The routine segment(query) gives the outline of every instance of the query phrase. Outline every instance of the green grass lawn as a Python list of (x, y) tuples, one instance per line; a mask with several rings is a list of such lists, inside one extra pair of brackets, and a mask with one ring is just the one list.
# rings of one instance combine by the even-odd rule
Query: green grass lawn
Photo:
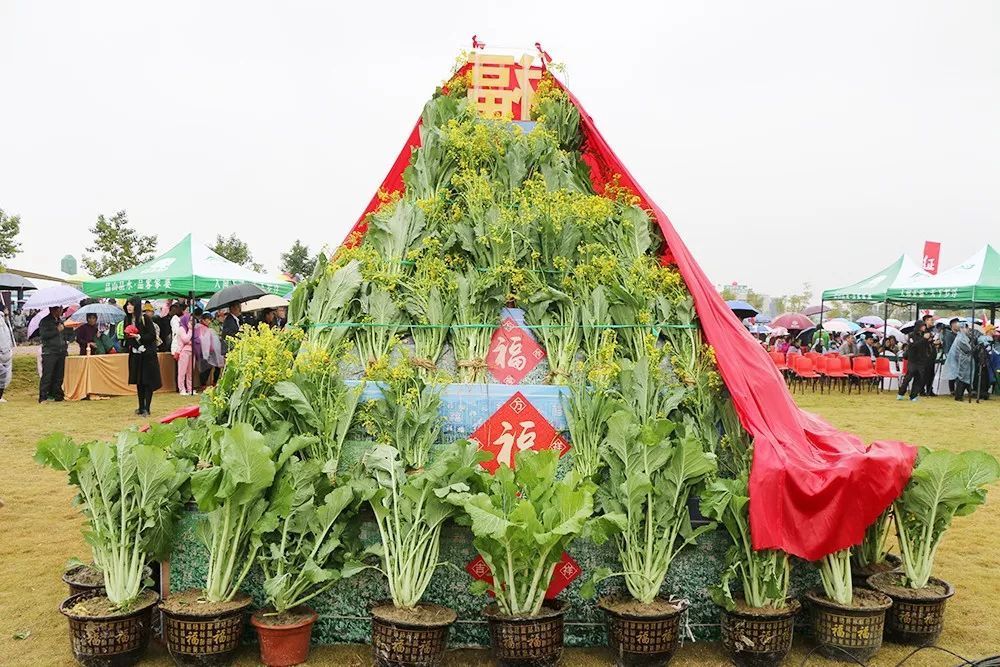
[[(80, 440), (106, 437), (136, 422), (134, 397), (123, 397), (110, 400), (38, 404), (34, 357), (16, 357), (14, 382), (6, 395), (10, 402), (0, 405), (0, 497), (4, 502), (0, 518), (0, 665), (53, 666), (75, 664), (70, 653), (66, 622), (56, 609), (67, 591), (59, 576), (68, 557), (88, 554), (80, 532), (81, 517), (71, 504), (73, 493), (63, 474), (39, 467), (32, 459), (36, 441), (50, 432), (63, 431)], [(963, 449), (982, 448), (1000, 457), (1000, 399), (972, 406), (944, 398), (897, 402), (891, 394), (823, 395), (806, 393), (795, 398), (805, 408), (819, 414), (839, 427), (859, 433), (866, 439), (897, 439), (934, 448)], [(1000, 622), (993, 607), (1000, 598), (1000, 491), (998, 487), (985, 506), (969, 518), (958, 518), (938, 554), (935, 574), (955, 584), (958, 593), (948, 606), (946, 630), (939, 644), (970, 659), (1000, 653)], [(309, 665), (370, 665), (368, 649), (360, 645), (315, 648)], [(702, 643), (683, 647), (671, 665), (727, 665), (717, 645)], [(565, 665), (609, 665), (609, 656), (602, 650), (567, 650)], [(156, 394), (153, 403), (154, 418), (193, 401), (175, 394)], [(448, 665), (479, 665), (489, 662), (485, 651), (451, 651)], [(912, 650), (886, 643), (873, 665), (894, 665)], [(943, 654), (924, 651), (906, 665), (955, 665), (959, 661)], [(152, 646), (146, 665), (172, 665), (162, 647)], [(787, 664), (798, 665), (813, 645), (801, 638)], [(255, 646), (242, 650), (239, 665), (257, 665)], [(815, 655), (806, 664), (834, 664)], [(15, 640), (15, 634), (30, 632), (26, 639)]]

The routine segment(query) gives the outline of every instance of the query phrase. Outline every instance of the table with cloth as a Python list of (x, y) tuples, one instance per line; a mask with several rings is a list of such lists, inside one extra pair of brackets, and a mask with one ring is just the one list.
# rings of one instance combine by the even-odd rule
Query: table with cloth
[[(128, 384), (128, 353), (82, 356), (67, 356), (63, 386), (66, 400), (82, 400), (91, 395), (120, 396), (136, 394), (136, 387)], [(176, 363), (170, 353), (157, 353), (162, 379), (162, 387), (157, 392), (176, 392)]]

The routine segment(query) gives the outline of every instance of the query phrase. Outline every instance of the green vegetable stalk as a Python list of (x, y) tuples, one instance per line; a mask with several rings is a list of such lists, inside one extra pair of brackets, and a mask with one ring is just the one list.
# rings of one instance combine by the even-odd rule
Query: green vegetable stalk
[(381, 539), (380, 546), (368, 550), (380, 558), (382, 566), (378, 570), (386, 577), (393, 604), (397, 607), (410, 609), (418, 605), (439, 564), (440, 532), (445, 522), (460, 511), (449, 499), (456, 494), (467, 494), (480, 488), (480, 479), (476, 471), (478, 463), (487, 456), (466, 440), (453, 444), (422, 471), (407, 475), (398, 452), (389, 445), (377, 445), (364, 456), (362, 464), (370, 480), (360, 485), (374, 512)]
[(746, 473), (737, 479), (717, 478), (707, 485), (701, 496), (701, 512), (707, 517), (721, 523), (734, 541), (726, 556), (727, 567), (719, 584), (708, 589), (713, 601), (729, 610), (735, 609), (735, 601), (730, 589), (730, 581), (737, 576), (741, 582), (743, 598), (750, 607), (782, 609), (787, 606), (790, 569), (788, 554), (777, 550), (755, 550), (752, 545), (749, 520), (749, 502), (748, 479)]
[(476, 549), (492, 572), (493, 583), (477, 582), (472, 586), (475, 592), (492, 592), (500, 612), (506, 615), (536, 615), (540, 612), (554, 569), (568, 545), (584, 530), (593, 512), (594, 484), (581, 480), (575, 471), (559, 481), (555, 478), (559, 455), (553, 450), (540, 451), (524, 450), (516, 455), (514, 470), (502, 464), (492, 477), (482, 472), (485, 491), (473, 494), (456, 493), (448, 496), (448, 501), (463, 509), (470, 519)]
[(988, 485), (1000, 479), (1000, 465), (995, 458), (985, 452), (971, 451), (956, 453), (920, 448), (910, 481), (894, 504), (894, 520), (908, 586), (917, 589), (925, 587), (931, 577), (934, 559), (939, 545), (953, 518), (970, 514), (985, 501)]
[(153, 435), (130, 431), (120, 433), (115, 443), (95, 442), (79, 445), (63, 434), (54, 434), (39, 442), (34, 458), (43, 465), (69, 473), (70, 483), (78, 487), (77, 501), (87, 519), (85, 536), (92, 549), (94, 563), (103, 571), (106, 597), (117, 607), (128, 610), (143, 590), (146, 563), (169, 552), (175, 522), (181, 507), (180, 490), (190, 474), (190, 463), (181, 459), (168, 458), (166, 451), (173, 437), (172, 431), (162, 430)]
[(841, 605), (850, 606), (853, 601), (853, 589), (851, 565), (851, 549), (845, 549), (824, 556), (818, 563), (819, 572), (824, 592), (827, 598)]
[(306, 603), (329, 589), (340, 580), (349, 577), (363, 569), (355, 554), (360, 551), (359, 526), (356, 517), (359, 501), (351, 484), (330, 487), (329, 479), (322, 473), (319, 462), (292, 457), (281, 469), (275, 481), (264, 523), (271, 529), (262, 536), (263, 548), (258, 552), (257, 560), (264, 574), (264, 594), (274, 611), (280, 613)]
[(890, 506), (866, 529), (862, 543), (856, 548), (853, 557), (860, 566), (867, 568), (884, 563), (889, 552), (888, 538), (892, 524), (892, 515)]
[(716, 471), (715, 455), (704, 452), (697, 438), (672, 422), (662, 419), (641, 423), (633, 410), (620, 410), (609, 420), (609, 445), (604, 453), (609, 477), (598, 490), (597, 501), (604, 513), (595, 520), (591, 533), (594, 540), (599, 544), (613, 537), (618, 548), (622, 570), (615, 574), (605, 567), (597, 572), (584, 591), (587, 596), (593, 596), (597, 582), (612, 576), (623, 576), (631, 597), (645, 604), (651, 603), (658, 595), (673, 559), (683, 547), (694, 542), (699, 535), (715, 528), (715, 523), (691, 530), (687, 500), (693, 490)]

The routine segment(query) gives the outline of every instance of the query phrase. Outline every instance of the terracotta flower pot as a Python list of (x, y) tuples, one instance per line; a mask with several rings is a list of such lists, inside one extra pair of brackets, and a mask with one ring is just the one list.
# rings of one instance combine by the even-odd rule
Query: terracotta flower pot
[(931, 577), (928, 586), (922, 589), (910, 589), (904, 585), (904, 574), (896, 572), (887, 572), (870, 577), (869, 583), (876, 590), (889, 596), (892, 600), (892, 606), (886, 616), (886, 637), (894, 642), (913, 645), (929, 645), (935, 643), (943, 630), (946, 601), (954, 595), (955, 589), (950, 583)]
[(69, 619), (71, 647), (76, 661), (85, 667), (125, 667), (136, 664), (143, 656), (148, 646), (152, 621), (152, 611), (159, 599), (155, 592), (145, 590), (134, 606), (129, 610), (122, 612), (97, 613), (87, 610), (88, 602), (97, 604), (106, 599), (103, 588), (71, 596), (60, 605), (60, 612)]
[(190, 590), (173, 594), (161, 603), (160, 608), (163, 613), (163, 639), (175, 664), (181, 667), (214, 667), (231, 664), (242, 640), (245, 614), (252, 602), (248, 595), (240, 594), (230, 603), (201, 603), (199, 590)]
[(619, 667), (659, 667), (668, 663), (680, 644), (680, 623), (682, 614), (687, 608), (687, 601), (673, 603), (659, 598), (650, 605), (644, 605), (629, 598), (605, 597), (597, 603), (607, 616), (609, 646)]
[(815, 639), (819, 646), (819, 652), (829, 658), (840, 660), (854, 660), (865, 662), (875, 655), (882, 644), (886, 610), (890, 608), (892, 601), (887, 595), (869, 589), (853, 588), (854, 603), (850, 606), (841, 605), (826, 598), (821, 589), (805, 593), (812, 608), (813, 617), (812, 624)]
[(567, 604), (558, 600), (545, 601), (541, 612), (534, 616), (508, 616), (501, 614), (495, 604), (488, 605), (484, 612), (488, 622), (491, 644), (491, 652), (496, 663), (501, 667), (550, 667), (558, 664), (563, 652), (563, 615)]
[(431, 604), (421, 604), (412, 610), (397, 609), (390, 601), (375, 606), (372, 610), (372, 644), (375, 663), (380, 667), (431, 667), (440, 664), (447, 646), (450, 629), (457, 617), (456, 613), (447, 607)]
[(289, 667), (306, 662), (309, 653), (312, 628), (319, 615), (308, 606), (300, 606), (281, 614), (268, 613), (264, 610), (259, 610), (252, 615), (250, 621), (258, 636), (261, 660), (267, 667)]
[(781, 664), (792, 646), (794, 621), (801, 607), (800, 603), (794, 599), (789, 600), (785, 609), (756, 608), (748, 607), (742, 599), (736, 598), (737, 608), (732, 610), (721, 609), (721, 629), (723, 646), (730, 659), (739, 667), (768, 667)]

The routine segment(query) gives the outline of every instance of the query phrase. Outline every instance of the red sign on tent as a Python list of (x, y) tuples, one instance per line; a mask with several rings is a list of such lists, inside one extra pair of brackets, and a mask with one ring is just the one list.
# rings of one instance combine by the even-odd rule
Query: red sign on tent
[(932, 275), (938, 274), (939, 265), (940, 249), (941, 245), (939, 242), (925, 241), (923, 253), (922, 266), (923, 270)]
[[(576, 561), (564, 551), (561, 560), (556, 565), (548, 588), (545, 595), (545, 599), (553, 599), (581, 575), (582, 569)], [(475, 579), (485, 581), (489, 584), (493, 583), (492, 574), (490, 569), (481, 556), (477, 556), (466, 567), (467, 572)]]
[(509, 385), (520, 384), (545, 356), (545, 352), (529, 333), (524, 330), (512, 317), (507, 317), (493, 334), (487, 359), (488, 368), (491, 374), (498, 382)]
[(513, 468), (516, 453), (528, 449), (538, 450), (555, 449), (562, 455), (569, 451), (570, 445), (527, 399), (519, 390), (509, 399), (485, 422), (469, 437), (479, 448), (492, 454), (492, 458), (480, 465), (492, 475), (501, 463)]

